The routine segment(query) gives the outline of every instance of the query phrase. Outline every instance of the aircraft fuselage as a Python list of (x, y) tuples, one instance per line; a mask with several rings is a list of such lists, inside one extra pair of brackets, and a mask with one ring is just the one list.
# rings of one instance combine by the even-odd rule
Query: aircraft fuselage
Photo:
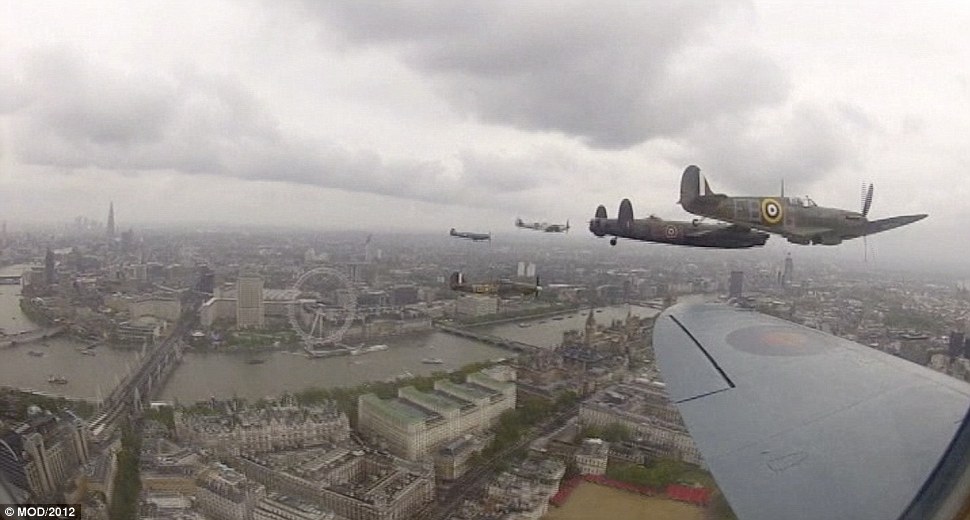
[(709, 224), (695, 222), (669, 221), (652, 216), (648, 218), (634, 219), (632, 205), (627, 198), (621, 202), (617, 219), (607, 218), (605, 208), (600, 205), (589, 225), (590, 232), (599, 237), (610, 235), (614, 237), (611, 241), (611, 245), (616, 245), (616, 237), (636, 240), (687, 246), (731, 249), (756, 247), (764, 245), (769, 237), (767, 233), (725, 225)]

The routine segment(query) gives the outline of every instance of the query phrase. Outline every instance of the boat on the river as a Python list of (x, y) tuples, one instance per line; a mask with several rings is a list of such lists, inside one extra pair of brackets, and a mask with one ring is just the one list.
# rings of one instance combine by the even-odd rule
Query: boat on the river
[(350, 356), (356, 356), (362, 354), (381, 351), (388, 350), (389, 346), (385, 344), (372, 345), (374, 346), (364, 347), (362, 346), (358, 348), (349, 351)]

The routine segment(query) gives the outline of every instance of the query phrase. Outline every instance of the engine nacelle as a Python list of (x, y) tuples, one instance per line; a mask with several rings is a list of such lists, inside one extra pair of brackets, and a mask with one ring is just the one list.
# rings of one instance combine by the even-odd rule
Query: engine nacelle
[(786, 237), (788, 242), (801, 245), (808, 245), (813, 243), (813, 241), (809, 239), (800, 237), (790, 236)]
[(812, 239), (812, 244), (831, 245), (838, 245), (842, 243), (842, 238), (836, 235), (818, 235)]

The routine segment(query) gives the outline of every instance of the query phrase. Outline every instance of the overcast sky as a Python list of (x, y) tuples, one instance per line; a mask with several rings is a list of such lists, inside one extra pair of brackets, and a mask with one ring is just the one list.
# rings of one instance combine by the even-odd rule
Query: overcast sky
[[(931, 218), (873, 240), (879, 257), (963, 264), (970, 235), (970, 75), (970, 8), (955, 2), (686, 2), (358, 1), (45, 2), (0, 0), (0, 219), (65, 221), (80, 215), (104, 220), (109, 200), (114, 200), (118, 222), (237, 222), (314, 225), (324, 228), (463, 228), (510, 232), (512, 219), (570, 221), (583, 227), (600, 202), (614, 215), (620, 198), (631, 197), (636, 213), (685, 218), (676, 203), (680, 175), (687, 164), (698, 164), (716, 190), (737, 194), (775, 194), (783, 177), (788, 194), (810, 194), (820, 205), (857, 208), (861, 181), (876, 183), (872, 217), (927, 212)], [(861, 256), (862, 245), (846, 244), (835, 255)], [(773, 247), (797, 251), (776, 238)]]

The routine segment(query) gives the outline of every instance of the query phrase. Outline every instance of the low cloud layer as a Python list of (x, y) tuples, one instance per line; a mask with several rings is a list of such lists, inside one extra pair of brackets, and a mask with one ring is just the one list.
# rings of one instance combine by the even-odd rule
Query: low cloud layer
[(789, 79), (781, 66), (765, 53), (748, 45), (728, 41), (719, 31), (719, 26), (749, 12), (744, 2), (659, 2), (650, 4), (623, 2), (544, 4), (485, 0), (455, 4), (428, 2), (381, 4), (354, 2), (306, 2), (306, 8), (318, 17), (327, 32), (338, 31), (354, 46), (388, 48), (416, 70), (434, 80), (454, 105), (491, 123), (510, 125), (529, 131), (554, 131), (577, 137), (592, 146), (609, 149), (626, 148), (651, 139), (683, 135), (711, 118), (741, 116), (755, 109), (784, 102), (789, 92)]
[[(833, 175), (861, 165), (871, 137), (882, 130), (863, 109), (838, 100), (796, 96), (790, 66), (756, 43), (757, 13), (747, 2), (563, 3), (554, 6), (500, 0), (453, 3), (430, 1), (384, 4), (351, 1), (322, 3), (295, 0), (281, 8), (237, 4), (234, 9), (260, 21), (272, 11), (273, 23), (247, 33), (244, 15), (214, 42), (240, 41), (240, 47), (258, 55), (266, 38), (270, 49), (250, 62), (221, 48), (208, 49), (209, 62), (184, 48), (175, 48), (169, 62), (108, 60), (80, 45), (60, 43), (26, 47), (19, 56), (6, 55), (10, 74), (0, 75), (0, 112), (10, 136), (4, 144), (19, 164), (62, 172), (97, 169), (135, 175), (171, 172), (321, 187), (457, 206), (564, 210), (566, 202), (594, 196), (609, 199), (648, 194), (645, 205), (676, 199), (676, 179), (685, 164), (699, 164), (719, 190), (773, 193), (782, 177), (806, 190)], [(383, 135), (351, 145), (341, 141), (340, 128), (370, 123), (433, 136), (458, 132), (463, 136), (413, 151), (404, 146), (384, 146)], [(380, 85), (346, 98), (357, 112), (311, 108), (302, 120), (298, 102), (286, 105), (289, 93), (312, 105), (317, 81), (351, 71), (359, 74), (346, 84), (334, 83), (326, 93), (346, 94), (347, 85)], [(411, 91), (430, 105), (411, 111), (402, 106)], [(278, 78), (251, 64), (280, 63)], [(369, 64), (390, 62), (406, 73), (396, 75)], [(408, 85), (401, 97), (380, 97), (398, 84)], [(279, 28), (310, 37), (280, 37)], [(360, 124), (352, 119), (354, 113), (372, 118)], [(211, 56), (231, 57), (213, 67)]]
[(876, 131), (863, 114), (845, 107), (822, 107), (812, 104), (802, 103), (768, 121), (760, 121), (756, 118), (714, 120), (698, 128), (689, 136), (683, 149), (673, 156), (682, 162), (699, 165), (708, 177), (715, 190), (737, 194), (754, 194), (777, 193), (781, 179), (802, 190), (807, 190), (833, 173), (858, 167), (869, 134)]
[(14, 153), (26, 164), (71, 168), (97, 168), (135, 173), (162, 170), (221, 175), (250, 180), (271, 180), (441, 202), (459, 194), (462, 178), (447, 175), (442, 164), (416, 159), (388, 160), (375, 150), (353, 150), (288, 134), (253, 94), (234, 78), (213, 75), (185, 69), (170, 76), (120, 72), (88, 61), (65, 48), (37, 52), (27, 59), (22, 79), (7, 88), (24, 102), (6, 109), (14, 123)]

